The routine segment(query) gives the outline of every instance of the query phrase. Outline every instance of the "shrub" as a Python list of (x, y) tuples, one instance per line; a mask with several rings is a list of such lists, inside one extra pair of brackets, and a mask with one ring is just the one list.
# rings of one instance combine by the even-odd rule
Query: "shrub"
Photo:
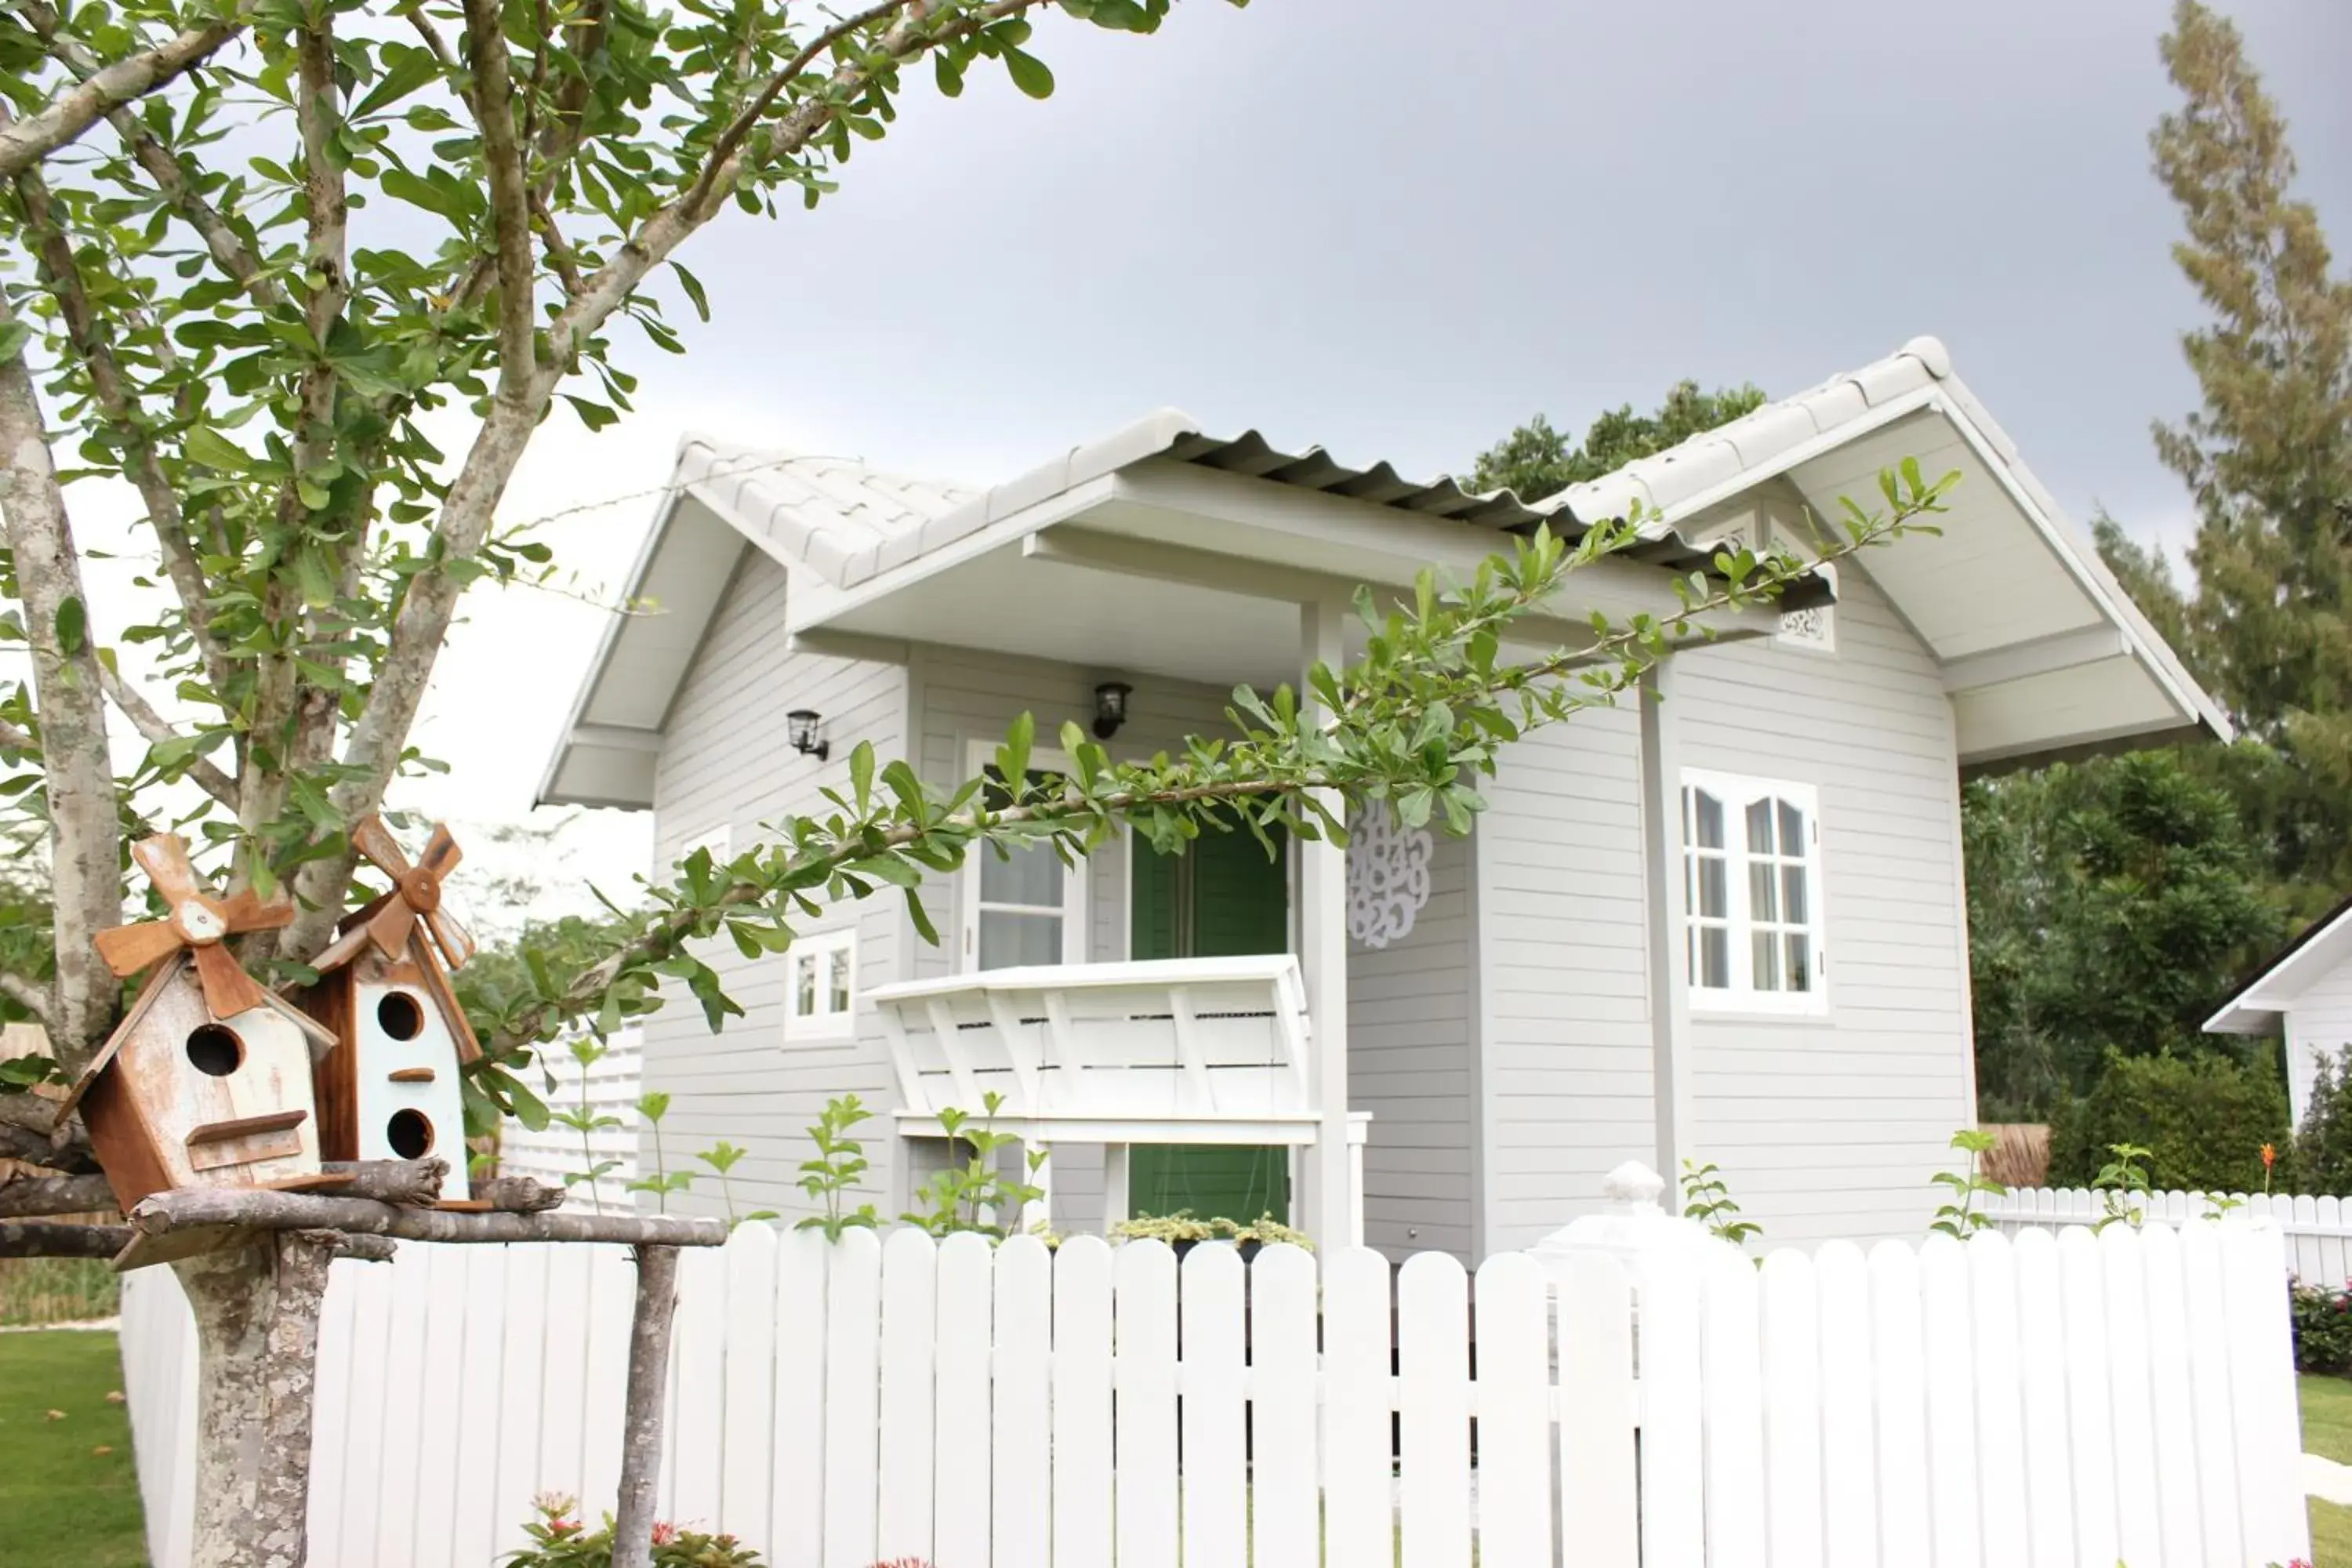
[(2316, 1288), (2297, 1282), (2291, 1292), (2291, 1312), (2294, 1332), (2295, 1366), (2298, 1372), (2337, 1374), (2352, 1373), (2352, 1287)]
[(2159, 1190), (2262, 1191), (2264, 1179), (2261, 1147), (2286, 1141), (2287, 1113), (2284, 1091), (2274, 1065), (2264, 1055), (2247, 1067), (2219, 1054), (2190, 1058), (2165, 1056), (2132, 1058), (2112, 1051), (2092, 1092), (2063, 1106), (2053, 1128), (2050, 1178), (2054, 1186), (2091, 1186), (2116, 1144), (2146, 1148), (2151, 1185)]

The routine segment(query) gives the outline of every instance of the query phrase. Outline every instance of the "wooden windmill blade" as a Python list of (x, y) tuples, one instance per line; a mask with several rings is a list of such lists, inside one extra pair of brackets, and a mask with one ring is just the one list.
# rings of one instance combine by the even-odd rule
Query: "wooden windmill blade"
[(174, 834), (157, 834), (133, 843), (131, 854), (176, 915), (183, 904), (205, 900), (204, 890), (195, 879), (184, 839)]
[(197, 973), (205, 995), (206, 1008), (215, 1021), (224, 1020), (267, 1005), (268, 997), (259, 985), (250, 977), (226, 947), (215, 942), (195, 945), (193, 949)]
[(413, 868), (401, 847), (379, 816), (370, 814), (354, 825), (349, 834), (351, 844), (359, 853), (396, 882)]
[(219, 902), (219, 910), (229, 932), (239, 932), (282, 928), (291, 923), (296, 910), (293, 900), (283, 894), (266, 900), (248, 886)]
[(425, 923), (446, 967), (452, 971), (464, 967), (477, 951), (476, 942), (466, 927), (453, 917), (446, 908), (437, 908), (425, 917)]
[(168, 919), (139, 922), (97, 932), (92, 940), (102, 960), (117, 978), (130, 978), (186, 945), (175, 926)]
[(436, 823), (418, 863), (418, 868), (430, 873), (437, 883), (463, 859), (463, 852), (446, 823)]
[(396, 889), (394, 893), (380, 901), (381, 907), (363, 923), (370, 938), (380, 952), (388, 959), (397, 958), (406, 948), (415, 931), (417, 912)]

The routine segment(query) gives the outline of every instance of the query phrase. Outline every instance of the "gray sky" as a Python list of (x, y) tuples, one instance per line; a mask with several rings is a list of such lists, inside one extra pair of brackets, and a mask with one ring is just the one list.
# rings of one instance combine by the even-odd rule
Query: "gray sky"
[[(2168, 258), (2179, 220), (2148, 169), (2147, 132), (2174, 100), (2155, 50), (2168, 8), (2147, 0), (1922, 6), (1849, 0), (1773, 5), (1371, 0), (1183, 0), (1161, 36), (1133, 39), (1047, 17), (1033, 45), (1061, 82), (1043, 104), (983, 69), (955, 103), (919, 86), (887, 141), (860, 147), (837, 196), (771, 224), (730, 215), (687, 252), (717, 312), (678, 361), (617, 333), (645, 383), (634, 419), (592, 440), (559, 414), (512, 492), (511, 519), (657, 486), (687, 427), (978, 482), (1005, 478), (1162, 405), (1418, 474), (1453, 469), (1536, 410), (1578, 431), (1603, 406), (1652, 404), (1675, 378), (1756, 383), (1780, 396), (1932, 331), (2078, 521), (2102, 502), (2136, 530), (2179, 543), (2189, 528), (2185, 497), (2153, 456), (2147, 426), (2195, 405), (2176, 335), (2200, 313)], [(409, 802), (483, 824), (522, 815), (603, 620), (593, 608), (544, 595), (509, 593), (472, 600), (419, 738), (457, 767)], [(2352, 250), (2352, 4), (2284, 1), (2239, 8), (2254, 59), (2290, 118), (2306, 195)], [(552, 539), (591, 580), (616, 580), (653, 511), (638, 499), (567, 518)], [(566, 829), (574, 868), (611, 883), (644, 864), (646, 824), (602, 812)]]

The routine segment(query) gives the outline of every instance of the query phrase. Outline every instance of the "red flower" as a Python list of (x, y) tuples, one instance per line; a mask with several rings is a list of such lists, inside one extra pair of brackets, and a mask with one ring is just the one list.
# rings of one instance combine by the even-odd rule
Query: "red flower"
[(664, 1545), (675, 1543), (677, 1539), (679, 1531), (677, 1524), (667, 1521), (656, 1521), (652, 1527), (650, 1541), (653, 1545)]
[(579, 1531), (583, 1526), (578, 1521), (558, 1518), (551, 1521), (547, 1528), (551, 1535), (561, 1538)]

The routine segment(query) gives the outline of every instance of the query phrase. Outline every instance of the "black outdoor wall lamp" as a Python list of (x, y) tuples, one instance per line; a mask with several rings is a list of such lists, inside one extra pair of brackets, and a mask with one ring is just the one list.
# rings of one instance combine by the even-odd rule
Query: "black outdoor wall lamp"
[(814, 710), (799, 709), (787, 712), (788, 738), (793, 750), (802, 754), (813, 756), (822, 763), (829, 757), (829, 742), (819, 738), (820, 715)]
[(1128, 684), (1117, 681), (1105, 681), (1094, 687), (1095, 714), (1091, 731), (1098, 740), (1108, 741), (1117, 734), (1128, 718), (1128, 699), (1133, 689)]

